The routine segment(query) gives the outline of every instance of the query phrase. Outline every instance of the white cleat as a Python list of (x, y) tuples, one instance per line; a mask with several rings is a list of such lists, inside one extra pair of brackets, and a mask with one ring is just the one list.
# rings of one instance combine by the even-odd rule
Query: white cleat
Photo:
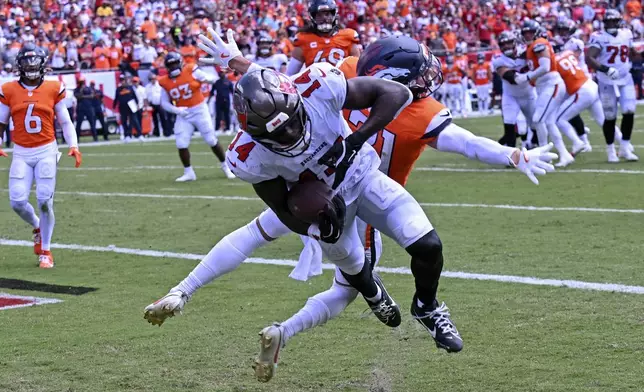
[(633, 153), (634, 149), (630, 141), (622, 141), (619, 152), (618, 157), (622, 158), (628, 161), (634, 162), (639, 160), (638, 156)]
[(566, 155), (562, 154), (561, 155), (560, 161), (555, 164), (555, 167), (559, 167), (561, 168), (565, 167), (569, 165), (575, 161), (575, 158), (569, 153), (564, 154)]
[(222, 162), (221, 165), (221, 169), (228, 179), (235, 179), (236, 177), (232, 172), (225, 162)]
[(607, 145), (606, 151), (607, 153), (607, 158), (609, 163), (618, 163), (619, 159), (616, 152), (614, 144), (610, 144), (612, 145)]
[(174, 181), (179, 182), (183, 182), (194, 181), (197, 179), (195, 174), (194, 171), (190, 171), (185, 173)]
[(150, 324), (161, 326), (166, 319), (182, 313), (183, 308), (190, 297), (180, 291), (172, 291), (152, 304), (148, 305), (144, 310), (144, 317)]
[(572, 156), (576, 157), (579, 153), (589, 152), (589, 147), (591, 151), (592, 149), (589, 144), (583, 143), (575, 144), (573, 144), (571, 152)]
[(260, 339), (260, 352), (254, 363), (255, 376), (259, 382), (267, 382), (271, 380), (275, 373), (277, 367), (280, 349), (284, 346), (284, 331), (282, 326), (278, 324), (275, 324), (265, 328), (259, 333)]

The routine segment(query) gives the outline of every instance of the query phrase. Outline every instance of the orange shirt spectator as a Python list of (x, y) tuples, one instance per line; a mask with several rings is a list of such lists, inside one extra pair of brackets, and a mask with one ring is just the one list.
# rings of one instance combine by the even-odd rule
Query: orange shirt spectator
[(376, 13), (379, 18), (385, 18), (388, 16), (388, 12), (389, 2), (388, 0), (378, 0), (375, 5)]
[(191, 44), (187, 45), (181, 46), (180, 53), (183, 57), (186, 64), (192, 64), (196, 63), (197, 59), (197, 48)]
[(113, 46), (108, 49), (109, 55), (109, 63), (111, 68), (117, 68), (119, 65), (121, 61), (122, 57), (122, 50), (117, 47)]
[(97, 46), (93, 51), (94, 63), (94, 67), (97, 69), (109, 69), (110, 65), (109, 56), (110, 54), (108, 49), (101, 46)]
[(145, 33), (145, 37), (150, 40), (155, 39), (156, 39), (158, 35), (157, 28), (156, 24), (148, 18), (146, 17), (144, 22), (142, 23), (141, 27), (141, 31)]
[(451, 29), (443, 33), (442, 37), (446, 47), (449, 51), (453, 51), (456, 47), (457, 41), (457, 37), (455, 33), (451, 31)]
[(625, 16), (626, 16), (628, 20), (639, 17), (642, 13), (642, 6), (639, 0), (630, 0), (626, 3), (625, 8)]

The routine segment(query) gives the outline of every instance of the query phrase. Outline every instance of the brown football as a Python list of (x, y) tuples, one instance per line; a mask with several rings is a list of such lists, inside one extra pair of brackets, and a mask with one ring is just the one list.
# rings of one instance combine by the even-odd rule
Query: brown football
[(310, 181), (302, 183), (298, 183), (291, 188), (288, 194), (287, 205), (291, 213), (297, 218), (305, 222), (310, 223), (317, 221), (319, 212), (323, 211), (326, 206), (331, 204), (333, 197), (333, 191), (327, 184), (321, 181)]

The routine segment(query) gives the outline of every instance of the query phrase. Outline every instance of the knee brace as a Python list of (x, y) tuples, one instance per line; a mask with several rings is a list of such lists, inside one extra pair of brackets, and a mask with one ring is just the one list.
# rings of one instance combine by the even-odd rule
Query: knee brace
[(415, 259), (430, 261), (436, 260), (440, 256), (442, 256), (442, 243), (438, 235), (434, 229), (406, 248), (407, 252)]
[(47, 199), (38, 199), (38, 204), (39, 210), (43, 213), (49, 213), (53, 212), (53, 200), (54, 199), (51, 198)]

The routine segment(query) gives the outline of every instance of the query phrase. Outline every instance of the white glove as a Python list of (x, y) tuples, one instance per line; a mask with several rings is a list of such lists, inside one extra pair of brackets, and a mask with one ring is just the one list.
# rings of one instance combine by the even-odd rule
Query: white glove
[(616, 80), (620, 78), (619, 72), (616, 68), (612, 67), (609, 67), (606, 73), (608, 77), (609, 77), (613, 80)]
[[(529, 150), (524, 149), (515, 151), (515, 154), (509, 157), (510, 164), (526, 175), (534, 184), (538, 185), (539, 181), (537, 180), (536, 175), (544, 175), (548, 172), (552, 172), (556, 169), (549, 162), (558, 158), (557, 154), (550, 152), (553, 147), (553, 143), (550, 143), (545, 146), (540, 147)], [(515, 155), (518, 151), (518, 162), (515, 162)]]
[(229, 61), (232, 59), (242, 55), (234, 39), (234, 33), (232, 29), (228, 29), (226, 34), (228, 43), (224, 42), (214, 29), (208, 27), (208, 33), (214, 38), (211, 40), (203, 34), (198, 35), (200, 41), (197, 45), (211, 57), (200, 57), (199, 62), (204, 65), (219, 65), (228, 68)]
[(526, 83), (530, 80), (530, 76), (529, 73), (518, 73), (520, 74), (516, 74), (515, 79), (516, 84), (520, 85), (521, 84)]
[(177, 107), (175, 113), (178, 116), (182, 117), (186, 117), (188, 114), (188, 108), (184, 107)]

